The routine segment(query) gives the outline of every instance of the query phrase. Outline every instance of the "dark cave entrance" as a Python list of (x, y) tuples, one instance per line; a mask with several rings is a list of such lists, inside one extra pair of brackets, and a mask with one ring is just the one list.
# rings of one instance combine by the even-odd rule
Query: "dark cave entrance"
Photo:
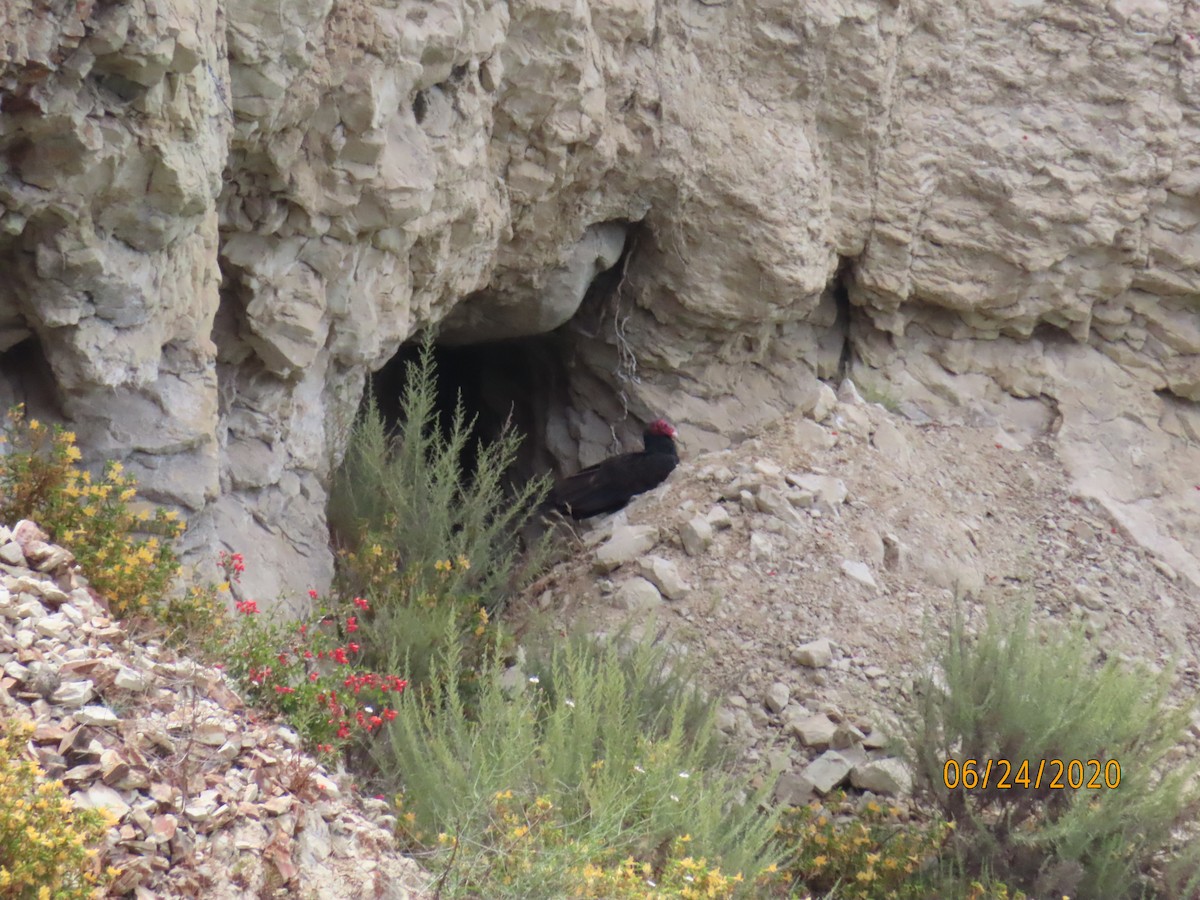
[(59, 422), (65, 421), (64, 405), (53, 370), (46, 356), (39, 338), (34, 333), (27, 336), (0, 352), (0, 408), (7, 410), (19, 403), (24, 405), (27, 417)]
[[(619, 388), (593, 373), (580, 359), (581, 352), (600, 349), (607, 333), (604, 327), (620, 306), (625, 277), (646, 226), (639, 222), (620, 221), (603, 224), (620, 226), (625, 234), (617, 260), (608, 257), (602, 267), (598, 262), (576, 311), (569, 321), (547, 333), (501, 340), (471, 343), (435, 342), (434, 354), (438, 391), (438, 412), (443, 433), (447, 431), (460, 398), (468, 419), (474, 421), (472, 440), (462, 460), (465, 473), (474, 473), (479, 445), (494, 442), (507, 424), (523, 437), (518, 457), (508, 476), (515, 485), (545, 473), (559, 475), (579, 468), (579, 450), (586, 439), (595, 453), (596, 432), (612, 433), (612, 452), (620, 448), (612, 424), (629, 412), (619, 397)], [(408, 365), (419, 356), (421, 335), (402, 345), (396, 355), (371, 376), (370, 386), (386, 424), (398, 425)]]
[[(442, 434), (449, 433), (456, 405), (461, 401), (467, 420), (474, 423), (471, 437), (462, 461), (464, 472), (473, 473), (480, 445), (494, 442), (508, 425), (522, 436), (521, 450), (509, 477), (518, 484), (555, 469), (556, 463), (546, 444), (550, 420), (568, 404), (565, 338), (556, 332), (551, 334), (472, 345), (434, 345), (433, 354), (437, 384), (437, 411)], [(371, 376), (370, 387), (385, 423), (392, 428), (400, 423), (408, 369), (420, 354), (420, 341), (405, 343), (391, 360)]]
[(851, 290), (854, 274), (854, 260), (843, 256), (827, 289), (831, 292), (836, 311), (836, 317), (832, 331), (842, 342), (837, 358), (836, 377), (839, 383), (848, 376), (855, 361), (855, 354), (852, 331), (854, 311), (851, 299)]

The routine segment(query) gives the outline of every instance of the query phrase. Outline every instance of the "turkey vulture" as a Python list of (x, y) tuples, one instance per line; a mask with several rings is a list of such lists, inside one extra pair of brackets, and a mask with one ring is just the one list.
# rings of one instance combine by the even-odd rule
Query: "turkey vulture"
[(644, 450), (614, 456), (557, 482), (547, 500), (547, 504), (577, 520), (616, 511), (624, 507), (632, 497), (650, 490), (662, 483), (680, 461), (674, 441), (677, 432), (665, 419), (657, 419), (644, 430)]

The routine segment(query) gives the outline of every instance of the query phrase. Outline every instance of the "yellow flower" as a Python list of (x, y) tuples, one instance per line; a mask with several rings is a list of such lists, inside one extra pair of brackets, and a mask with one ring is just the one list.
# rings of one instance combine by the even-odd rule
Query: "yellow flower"
[(66, 450), (66, 456), (69, 462), (76, 462), (80, 460), (82, 455), (79, 449), (73, 446), (69, 446)]
[(30, 419), (28, 425), (29, 429), (36, 432), (40, 430), (42, 426), (39, 420), (35, 419)]
[(823, 855), (819, 855), (812, 860), (812, 865), (817, 868), (822, 868), (828, 863), (828, 858)]
[(38, 900), (51, 900), (51, 891), (49, 886), (43, 885), (39, 888), (38, 895)]

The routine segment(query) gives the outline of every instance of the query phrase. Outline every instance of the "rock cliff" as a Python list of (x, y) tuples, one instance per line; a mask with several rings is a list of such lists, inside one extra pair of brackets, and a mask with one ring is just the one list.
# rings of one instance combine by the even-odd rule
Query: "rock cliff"
[(0, 402), (20, 400), (71, 423), (90, 457), (122, 458), (155, 498), (187, 509), (194, 548), (223, 544), (276, 563), (259, 595), (323, 584), (331, 568), (324, 523), (325, 491), (366, 380), (419, 328), (439, 321), (447, 344), (557, 332), (566, 379), (542, 439), (559, 459), (595, 457), (614, 436), (605, 423), (669, 410), (695, 449), (719, 448), (788, 409), (812, 410), (818, 378), (847, 372), (917, 415), (1008, 418), (1041, 429), (1055, 425), (1075, 478), (1172, 566), (1200, 584), (1200, 412), (1200, 103), (1200, 10), (1183, 0), (848, 0), (835, 4), (764, 0), (514, 0), (129, 0), (36, 0), (0, 9)]

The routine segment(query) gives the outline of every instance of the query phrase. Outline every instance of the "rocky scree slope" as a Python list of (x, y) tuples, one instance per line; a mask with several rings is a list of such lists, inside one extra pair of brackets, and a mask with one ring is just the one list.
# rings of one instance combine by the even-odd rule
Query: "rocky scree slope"
[(118, 820), (108, 833), (103, 862), (119, 870), (110, 893), (145, 900), (204, 897), (213, 900), (261, 900), (265, 898), (424, 900), (429, 879), (412, 860), (397, 852), (384, 801), (361, 798), (301, 750), (297, 734), (276, 723), (257, 718), (228, 686), (222, 672), (177, 656), (154, 640), (138, 644), (91, 593), (67, 550), (52, 545), (33, 523), (23, 520), (11, 528), (0, 526), (0, 717), (28, 720), (36, 726), (27, 750), (51, 778), (62, 779), (77, 805), (106, 809)]
[[(1062, 403), (1073, 471), (1200, 584), (1200, 513), (1188, 476), (1199, 468), (1200, 331), (1197, 327), (1200, 205), (1200, 9), (1185, 0), (999, 3), (988, 0), (847, 0), (837, 3), (616, 0), (517, 4), (496, 0), (296, 0), (268, 10), (254, 0), (48, 1), (0, 4), (0, 406), (22, 397), (71, 424), (89, 460), (120, 459), (158, 501), (187, 509), (195, 550), (257, 548), (251, 592), (273, 597), (327, 583), (334, 563), (325, 538), (325, 491), (365, 379), (420, 327), (440, 321), (452, 341), (544, 333), (566, 322), (567, 394), (543, 440), (562, 463), (594, 461), (627, 403), (637, 417), (670, 411), (697, 448), (717, 449), (789, 408), (809, 408), (817, 377), (833, 377), (848, 340), (860, 359), (925, 404), (956, 396), (977, 405), (1044, 395)], [(596, 276), (636, 237), (620, 289), (583, 303)]]
[[(828, 388), (812, 418), (785, 418), (734, 448), (686, 457), (662, 488), (634, 500), (626, 510), (580, 530), (577, 557), (560, 564), (527, 598), (529, 614), (546, 615), (564, 631), (578, 627), (608, 634), (625, 625), (665, 628), (666, 639), (698, 667), (702, 685), (724, 699), (719, 726), (745, 747), (747, 763), (768, 756), (786, 770), (779, 784), (779, 799), (798, 803), (846, 784), (886, 794), (904, 794), (910, 774), (884, 749), (912, 695), (913, 677), (959, 602), (970, 616), (992, 601), (1012, 610), (1032, 597), (1036, 616), (1052, 628), (1083, 618), (1088, 636), (1105, 652), (1160, 668), (1178, 653), (1177, 691), (1190, 697), (1200, 686), (1200, 604), (1193, 585), (1140, 546), (1096, 503), (1073, 490), (1052, 436), (961, 425), (915, 424), (863, 400), (848, 382), (836, 397)], [(1200, 750), (1200, 718), (1179, 754)]]

